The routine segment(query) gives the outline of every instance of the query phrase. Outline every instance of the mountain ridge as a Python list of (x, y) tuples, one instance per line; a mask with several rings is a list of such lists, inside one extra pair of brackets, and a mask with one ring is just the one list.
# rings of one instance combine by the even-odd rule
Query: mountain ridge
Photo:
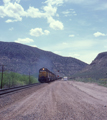
[(6, 69), (10, 69), (12, 71), (17, 72), (23, 74), (28, 74), (30, 72), (32, 74), (38, 73), (38, 71), (41, 67), (45, 67), (56, 74), (59, 74), (61, 76), (69, 76), (81, 70), (87, 66), (88, 64), (85, 63), (75, 58), (69, 57), (63, 57), (54, 53), (53, 53), (49, 51), (45, 51), (40, 49), (36, 47), (32, 47), (27, 45), (19, 44), (21, 43), (9, 42), (0, 42), (0, 64), (5, 64), (6, 66), (7, 64)]
[(87, 65), (86, 68), (83, 69), (83, 70), (73, 76), (80, 77), (85, 78), (83, 77), (88, 78), (95, 78), (96, 79), (107, 78), (107, 52), (102, 52), (100, 53), (96, 56), (96, 58), (90, 63), (92, 64)]

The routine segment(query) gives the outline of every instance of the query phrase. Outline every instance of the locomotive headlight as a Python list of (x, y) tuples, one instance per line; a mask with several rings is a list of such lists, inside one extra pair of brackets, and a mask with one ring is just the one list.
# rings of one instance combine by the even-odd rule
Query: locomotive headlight
[(43, 69), (44, 71), (44, 68)]

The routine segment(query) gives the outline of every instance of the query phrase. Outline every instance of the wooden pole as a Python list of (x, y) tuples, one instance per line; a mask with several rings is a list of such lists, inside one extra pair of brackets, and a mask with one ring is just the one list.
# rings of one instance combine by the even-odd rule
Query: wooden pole
[(4, 69), (4, 65), (2, 65), (2, 71), (1, 82), (1, 90), (3, 86), (3, 75)]
[(30, 81), (30, 71), (29, 74), (29, 84), (31, 84)]

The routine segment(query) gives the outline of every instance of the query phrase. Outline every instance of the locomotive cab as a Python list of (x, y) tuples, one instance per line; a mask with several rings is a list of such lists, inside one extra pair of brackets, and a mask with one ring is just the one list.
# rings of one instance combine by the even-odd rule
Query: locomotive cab
[(47, 82), (47, 70), (46, 72), (45, 68), (43, 68), (39, 70), (39, 82), (43, 83)]
[(42, 67), (39, 71), (39, 75), (38, 80), (40, 83), (47, 83), (52, 81), (56, 79), (53, 79), (56, 77), (55, 74), (54, 74), (48, 70), (48, 69), (43, 67), (43, 69)]

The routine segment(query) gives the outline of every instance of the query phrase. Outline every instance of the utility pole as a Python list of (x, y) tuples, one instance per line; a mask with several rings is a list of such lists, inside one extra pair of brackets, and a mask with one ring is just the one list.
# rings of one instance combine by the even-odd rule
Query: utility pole
[(29, 84), (31, 84), (30, 81), (30, 71), (29, 74)]
[(3, 86), (2, 87), (3, 83), (3, 75), (4, 69), (4, 65), (1, 65), (0, 66), (2, 66), (2, 70), (0, 71), (2, 71), (1, 80), (1, 90)]

